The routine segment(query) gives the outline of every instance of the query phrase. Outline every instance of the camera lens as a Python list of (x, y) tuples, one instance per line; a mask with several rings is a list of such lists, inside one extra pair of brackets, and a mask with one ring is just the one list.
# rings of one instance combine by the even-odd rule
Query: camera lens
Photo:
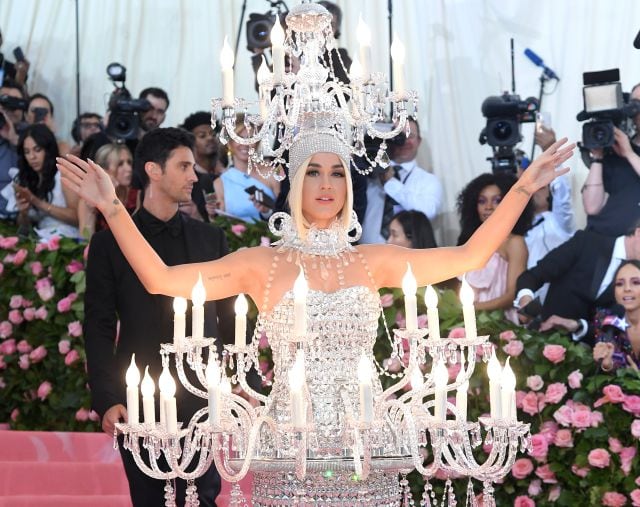
[(512, 126), (510, 122), (502, 121), (496, 121), (493, 131), (493, 134), (497, 140), (504, 141), (508, 139), (512, 136), (513, 132)]
[(263, 20), (254, 24), (252, 28), (252, 33), (251, 33), (253, 40), (258, 41), (264, 43), (268, 42), (271, 28), (273, 26), (267, 20)]

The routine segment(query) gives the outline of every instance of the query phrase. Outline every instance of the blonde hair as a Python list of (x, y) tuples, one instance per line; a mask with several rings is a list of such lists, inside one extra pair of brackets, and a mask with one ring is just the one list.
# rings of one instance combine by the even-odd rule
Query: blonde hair
[[(119, 157), (121, 152), (125, 150), (130, 153), (129, 148), (125, 144), (115, 143), (112, 143), (101, 146), (97, 151), (95, 157), (95, 162), (110, 174), (111, 174), (111, 169), (110, 164), (112, 160), (115, 160), (117, 165), (117, 159), (113, 156)], [(114, 179), (116, 174), (111, 175)]]
[[(308, 165), (313, 157), (313, 155), (307, 159), (295, 170), (294, 177), (291, 181), (288, 199), (289, 206), (293, 220), (296, 225), (298, 236), (302, 239), (306, 238), (307, 233), (311, 226), (304, 216), (302, 208), (302, 195), (304, 179)], [(345, 171), (346, 185), (346, 196), (344, 205), (338, 216), (344, 229), (348, 231), (350, 225), (353, 206), (353, 188), (350, 170), (341, 157), (338, 157)]]

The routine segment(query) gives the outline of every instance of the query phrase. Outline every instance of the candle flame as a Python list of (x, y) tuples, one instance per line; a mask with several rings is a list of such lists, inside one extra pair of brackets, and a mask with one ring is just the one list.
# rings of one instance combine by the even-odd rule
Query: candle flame
[(371, 46), (371, 32), (368, 26), (364, 21), (361, 14), (360, 16), (357, 27), (356, 33), (358, 42), (362, 46)]
[(495, 354), (495, 350), (494, 350), (488, 364), (487, 369), (488, 375), (490, 380), (500, 382), (502, 374), (502, 368)]
[(175, 297), (173, 303), (173, 307), (174, 313), (181, 314), (185, 314), (187, 307), (187, 301), (185, 298), (179, 297)]
[(168, 369), (169, 368), (164, 367), (159, 379), (159, 385), (161, 393), (164, 397), (169, 398), (175, 396), (176, 388), (175, 382)]
[(234, 306), (235, 314), (238, 315), (246, 315), (248, 311), (248, 303), (245, 295), (242, 293), (237, 296)]
[(428, 285), (425, 291), (425, 303), (428, 309), (436, 309), (438, 305), (438, 295), (436, 291), (432, 286), (433, 285)]
[(266, 62), (264, 55), (262, 57), (262, 62), (258, 70), (257, 75), (258, 84), (261, 86), (265, 85), (269, 79), (271, 74)]
[(228, 70), (233, 68), (234, 62), (234, 54), (228, 42), (228, 38), (229, 37), (225, 36), (223, 46), (220, 54), (220, 58), (221, 68), (224, 70)]
[(516, 382), (516, 378), (514, 373), (509, 363), (510, 358), (507, 358), (504, 369), (503, 368), (501, 380), (501, 385), (503, 389), (515, 389)]
[(394, 61), (399, 64), (404, 64), (405, 60), (406, 53), (405, 46), (395, 33), (390, 49), (391, 56)]
[(285, 34), (279, 20), (277, 18), (271, 31), (270, 38), (272, 47), (277, 46), (283, 46), (285, 38)]
[(125, 376), (127, 387), (137, 387), (140, 381), (140, 373), (136, 365), (135, 360), (135, 352), (131, 357), (130, 365), (126, 372), (126, 376)]
[(402, 281), (402, 285), (403, 291), (405, 296), (415, 295), (417, 290), (417, 285), (416, 280), (412, 272), (410, 263), (407, 263), (407, 271), (406, 271)]
[(358, 376), (360, 384), (371, 384), (372, 380), (372, 371), (371, 362), (363, 352), (359, 361), (358, 368)]
[(202, 279), (201, 273), (199, 273), (198, 280), (194, 286), (191, 293), (191, 298), (194, 306), (202, 306), (206, 299), (206, 293), (204, 285)]
[(148, 371), (149, 367), (148, 364), (145, 368), (145, 373), (143, 379), (141, 383), (141, 390), (143, 397), (153, 397), (155, 392), (155, 385)]
[(463, 306), (469, 306), (473, 305), (474, 299), (475, 298), (473, 290), (466, 280), (466, 275), (463, 275), (461, 288), (460, 291), (460, 299)]

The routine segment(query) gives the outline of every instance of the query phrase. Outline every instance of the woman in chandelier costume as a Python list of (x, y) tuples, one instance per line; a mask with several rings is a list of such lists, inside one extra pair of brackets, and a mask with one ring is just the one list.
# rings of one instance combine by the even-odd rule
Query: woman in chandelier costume
[[(291, 146), (289, 163), (291, 183), (290, 203), (291, 215), (276, 214), (269, 223), (279, 239), (275, 248), (257, 247), (238, 251), (218, 260), (205, 263), (174, 266), (166, 266), (140, 234), (123, 205), (117, 198), (110, 178), (100, 166), (70, 155), (57, 161), (66, 186), (97, 207), (106, 218), (123, 253), (149, 292), (189, 298), (193, 285), (201, 272), (208, 299), (220, 299), (242, 293), (248, 294), (260, 307), (258, 330), (266, 332), (273, 352), (275, 383), (263, 409), (278, 423), (287, 423), (291, 417), (287, 376), (296, 356), (296, 344), (290, 342), (294, 319), (293, 284), (302, 268), (309, 287), (307, 299), (307, 338), (304, 357), (307, 387), (311, 404), (309, 413), (315, 429), (308, 445), (316, 458), (339, 462), (343, 456), (346, 398), (358, 411), (358, 362), (363, 352), (374, 366), (373, 349), (381, 309), (378, 291), (381, 287), (400, 287), (409, 262), (419, 286), (436, 283), (483, 266), (509, 234), (532, 195), (569, 169), (561, 167), (572, 154), (573, 144), (565, 146), (566, 138), (556, 142), (536, 159), (508, 193), (490, 218), (485, 221), (463, 246), (416, 250), (390, 245), (354, 245), (353, 228), (357, 237), (361, 229), (352, 212), (352, 193), (349, 166), (349, 150), (331, 128), (301, 131)], [(292, 473), (262, 473), (252, 464), (254, 475), (253, 505), (293, 505), (302, 488), (309, 505), (334, 505), (327, 490), (339, 492), (338, 497), (349, 505), (398, 506), (398, 471), (371, 470), (368, 479), (357, 482), (352, 480), (352, 473), (333, 472), (329, 486), (321, 469), (308, 469), (306, 481), (298, 481)], [(253, 458), (282, 458), (286, 448), (276, 446), (265, 428)], [(373, 386), (374, 396), (382, 392), (380, 382), (374, 374)], [(384, 449), (394, 442), (384, 441), (375, 444)]]

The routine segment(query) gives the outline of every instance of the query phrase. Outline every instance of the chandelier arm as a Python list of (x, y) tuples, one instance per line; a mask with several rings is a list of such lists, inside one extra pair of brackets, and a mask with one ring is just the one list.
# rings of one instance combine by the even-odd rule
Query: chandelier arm
[(192, 394), (201, 398), (207, 399), (208, 395), (204, 390), (200, 389), (193, 385), (191, 383), (187, 377), (184, 370), (184, 365), (180, 354), (175, 354), (175, 364), (179, 379), (185, 388)]
[(138, 441), (138, 437), (131, 436), (132, 444), (130, 450), (134, 458), (136, 464), (145, 474), (157, 479), (165, 480), (177, 477), (174, 471), (168, 472), (164, 472), (159, 469), (157, 462), (157, 458), (149, 450), (149, 460), (151, 467), (146, 464), (142, 458)]
[[(245, 361), (245, 354), (239, 353), (236, 358), (237, 366), (237, 376), (241, 387), (249, 396), (258, 401), (264, 405), (266, 405), (268, 401), (268, 397), (256, 391), (250, 387), (246, 380)], [(246, 363), (249, 368), (253, 362), (247, 355), (247, 359)]]
[(176, 474), (176, 476), (184, 480), (193, 480), (203, 475), (204, 471), (208, 469), (213, 461), (212, 453), (208, 452), (204, 446), (200, 454), (196, 468), (191, 472), (186, 472), (186, 470), (191, 464), (194, 454), (189, 459), (185, 460), (184, 454), (179, 461), (177, 455), (169, 451), (169, 456), (165, 451), (165, 458), (172, 469)]
[(401, 111), (400, 116), (397, 124), (394, 128), (387, 132), (382, 131), (375, 129), (373, 122), (366, 126), (367, 133), (372, 137), (374, 137), (386, 140), (396, 137), (399, 134), (404, 130), (406, 122), (408, 116), (406, 111)]

